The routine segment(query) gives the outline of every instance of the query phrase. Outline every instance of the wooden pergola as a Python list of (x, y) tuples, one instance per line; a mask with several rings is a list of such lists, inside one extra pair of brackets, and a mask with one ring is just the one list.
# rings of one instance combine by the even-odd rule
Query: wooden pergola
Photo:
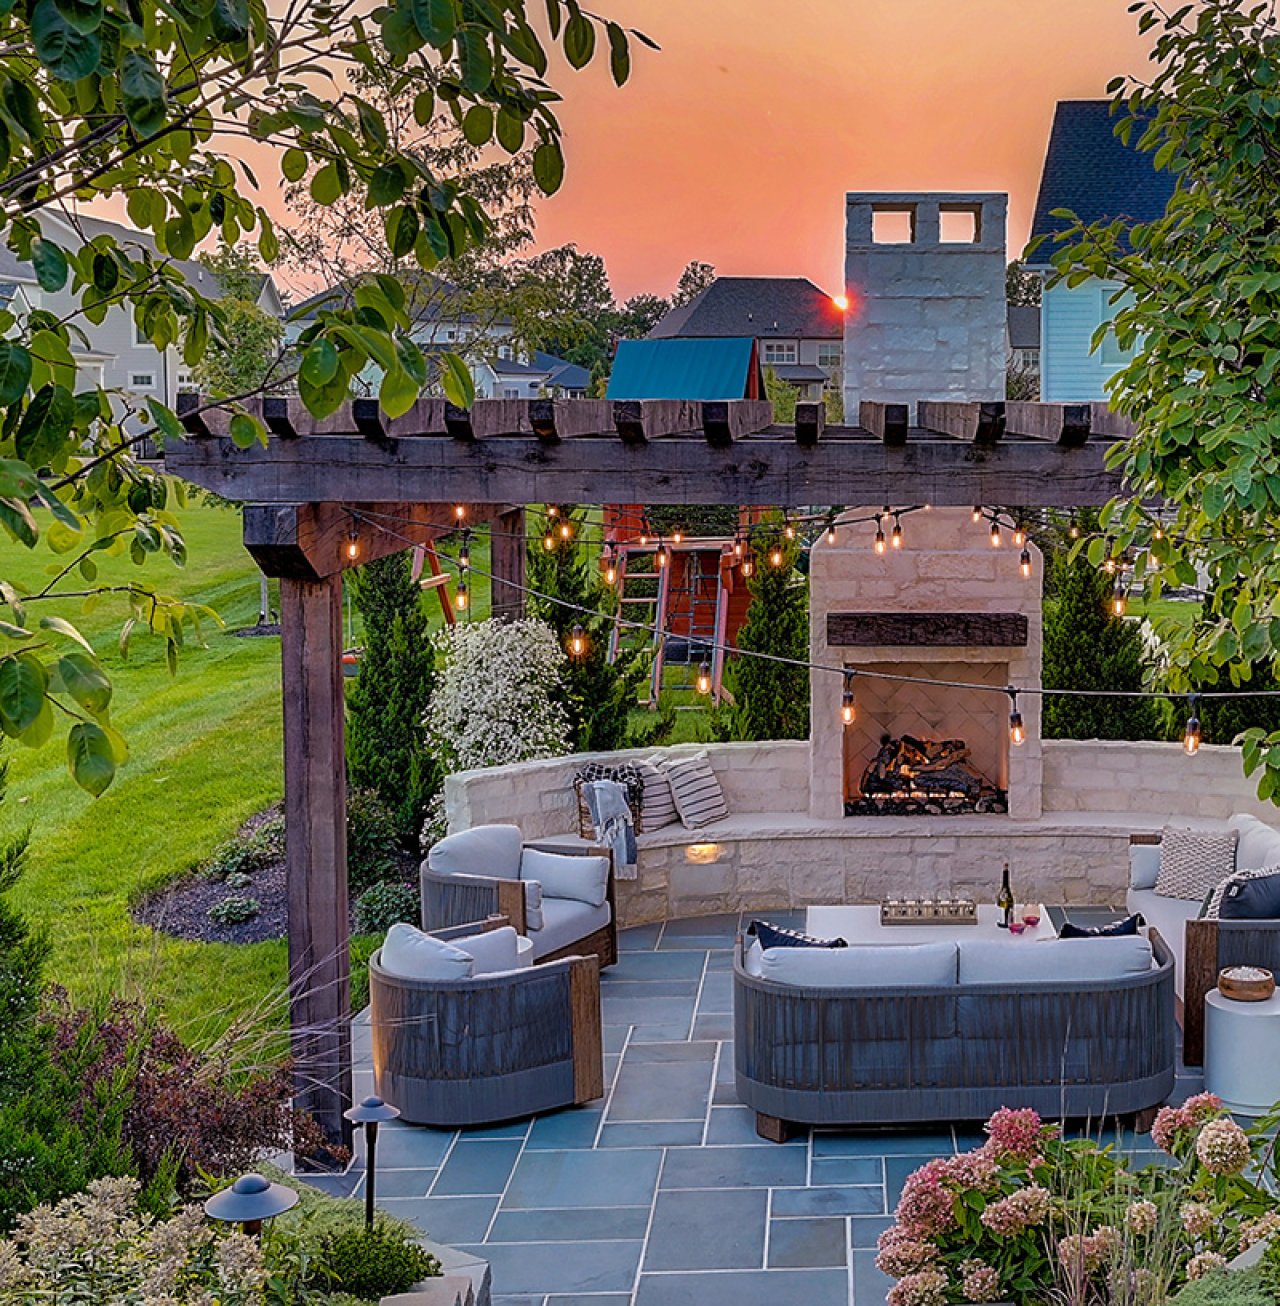
[(1121, 478), (1107, 466), (1107, 451), (1129, 428), (1102, 404), (919, 402), (914, 427), (906, 405), (863, 403), (857, 426), (825, 426), (820, 404), (798, 404), (795, 425), (777, 426), (767, 401), (480, 400), (468, 411), (434, 398), (421, 399), (400, 419), (388, 419), (373, 400), (354, 400), (328, 419), (314, 419), (294, 398), (266, 398), (249, 405), (272, 435), (265, 446), (240, 449), (229, 440), (229, 414), (182, 395), (178, 408), (189, 438), (165, 451), (167, 471), (244, 504), (244, 544), (265, 574), (280, 578), (281, 600), (291, 1015), (297, 1103), (315, 1115), (332, 1139), (350, 1139), (342, 1112), (351, 1102), (341, 581), (343, 571), (451, 531), (461, 504), (468, 523), (496, 520), (491, 567), (495, 616), (522, 611), (525, 504), (618, 502), (766, 506), (887, 505), (1077, 507), (1101, 504), (1122, 491)]

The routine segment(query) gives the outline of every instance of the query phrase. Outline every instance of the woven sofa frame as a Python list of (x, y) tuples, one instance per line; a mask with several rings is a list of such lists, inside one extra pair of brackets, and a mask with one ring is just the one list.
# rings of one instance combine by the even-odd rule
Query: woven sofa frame
[[(432, 871), (424, 860), (420, 872), (420, 882), (423, 928), (435, 931), (486, 919), (495, 915), (504, 915), (520, 935), (527, 930), (524, 881), (464, 874), (442, 874)], [(590, 934), (537, 960), (538, 966), (570, 956), (595, 955), (602, 969), (617, 963), (617, 912), (612, 854), (608, 848), (531, 841), (523, 844), (524, 848), (570, 856), (604, 856), (609, 858), (610, 866), (607, 884), (607, 899), (610, 909), (610, 922)]]
[(744, 970), (741, 938), (734, 953), (734, 989), (736, 1085), (740, 1101), (757, 1112), (757, 1133), (773, 1141), (784, 1141), (791, 1123), (822, 1126), (982, 1120), (1001, 1107), (1030, 1107), (1055, 1118), (1138, 1115), (1141, 1127), (1173, 1088), (1175, 1059), (1173, 954), (1154, 929), (1149, 933), (1157, 965), (1147, 974), (1106, 981), (1069, 981), (1011, 986), (988, 984), (892, 989), (798, 987), (751, 976)]
[[(381, 1097), (396, 1104), (409, 1123), (456, 1128), (496, 1123), (601, 1098), (604, 1092), (599, 964), (595, 955), (575, 956), (502, 974), (455, 981), (413, 980), (388, 974), (382, 967), (380, 948), (369, 961), (371, 1023), (375, 1089)], [(437, 938), (455, 938), (508, 923), (499, 916), (487, 922), (434, 931)]]

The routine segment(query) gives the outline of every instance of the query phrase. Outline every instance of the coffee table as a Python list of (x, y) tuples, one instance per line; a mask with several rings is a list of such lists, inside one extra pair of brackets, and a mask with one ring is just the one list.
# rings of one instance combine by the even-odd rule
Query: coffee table
[(810, 906), (806, 913), (806, 932), (815, 937), (828, 939), (842, 936), (850, 945), (934, 942), (977, 938), (1014, 945), (1057, 936), (1057, 932), (1044, 907), (1040, 906), (1041, 920), (1035, 928), (1028, 927), (1020, 936), (998, 927), (1003, 912), (993, 904), (978, 904), (976, 924), (881, 925), (879, 904), (862, 904), (849, 906)]

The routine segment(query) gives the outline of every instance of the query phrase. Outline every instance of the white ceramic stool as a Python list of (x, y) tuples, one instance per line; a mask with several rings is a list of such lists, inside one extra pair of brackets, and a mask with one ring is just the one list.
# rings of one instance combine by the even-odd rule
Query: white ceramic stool
[(1259, 1117), (1269, 1111), (1280, 1099), (1280, 989), (1265, 1001), (1245, 1002), (1224, 998), (1215, 987), (1206, 995), (1204, 1072), (1207, 1090), (1218, 1095), (1231, 1113)]

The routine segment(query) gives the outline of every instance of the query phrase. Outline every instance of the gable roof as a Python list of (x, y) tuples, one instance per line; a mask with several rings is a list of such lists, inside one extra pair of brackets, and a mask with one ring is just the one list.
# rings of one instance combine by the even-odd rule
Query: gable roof
[(738, 399), (764, 394), (754, 338), (619, 340), (606, 395), (609, 400), (672, 399), (703, 401)]
[[(1176, 177), (1165, 171), (1155, 171), (1152, 154), (1136, 150), (1136, 132), (1128, 146), (1115, 135), (1116, 118), (1112, 115), (1110, 100), (1070, 100), (1057, 103), (1043, 168), (1041, 181), (1030, 234), (1032, 239), (1061, 231), (1071, 225), (1064, 219), (1051, 216), (1054, 209), (1070, 209), (1087, 224), (1123, 218), (1129, 225), (1150, 222), (1162, 216), (1176, 185)], [(1047, 266), (1053, 251), (1053, 241), (1048, 239), (1030, 259), (1033, 266)]]
[(1012, 305), (1007, 305), (1007, 329), (1009, 348), (1014, 349), (1040, 349), (1041, 310), (1039, 305)]
[(534, 364), (548, 372), (548, 385), (567, 390), (581, 390), (585, 392), (590, 386), (591, 373), (587, 368), (542, 351), (535, 350), (533, 354)]
[(829, 296), (805, 277), (719, 277), (688, 304), (671, 310), (649, 331), (649, 339), (724, 337), (765, 337), (843, 339), (844, 317)]

